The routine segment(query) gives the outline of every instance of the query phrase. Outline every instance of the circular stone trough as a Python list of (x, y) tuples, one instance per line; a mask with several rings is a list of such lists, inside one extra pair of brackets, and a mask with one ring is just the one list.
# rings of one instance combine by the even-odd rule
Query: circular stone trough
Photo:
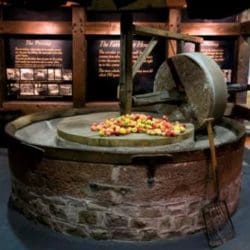
[[(88, 109), (80, 110), (74, 109), (68, 111), (48, 112), (24, 116), (8, 124), (6, 130), (10, 137), (9, 146), (9, 160), (11, 171), (12, 190), (10, 199), (12, 204), (26, 216), (34, 221), (45, 224), (54, 229), (64, 233), (99, 239), (137, 240), (148, 240), (168, 238), (175, 236), (184, 235), (204, 229), (204, 224), (201, 211), (204, 206), (212, 201), (216, 195), (213, 183), (209, 175), (210, 153), (206, 134), (196, 134), (182, 140), (163, 145), (137, 146), (93, 146), (66, 140), (58, 136), (57, 131), (59, 125), (67, 118), (77, 119), (86, 116), (94, 118), (101, 115)], [(226, 200), (231, 215), (238, 206), (241, 181), (241, 172), (245, 135), (243, 126), (234, 120), (223, 118), (220, 123), (215, 124), (215, 139), (219, 176), (221, 198)]]

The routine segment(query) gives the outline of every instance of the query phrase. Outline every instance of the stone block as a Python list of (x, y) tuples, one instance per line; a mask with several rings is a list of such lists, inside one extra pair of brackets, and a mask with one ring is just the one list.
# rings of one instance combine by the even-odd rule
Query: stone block
[(85, 224), (94, 225), (97, 223), (97, 216), (95, 212), (86, 210), (81, 210), (83, 211), (79, 211), (78, 215), (79, 221), (77, 221), (81, 224)]

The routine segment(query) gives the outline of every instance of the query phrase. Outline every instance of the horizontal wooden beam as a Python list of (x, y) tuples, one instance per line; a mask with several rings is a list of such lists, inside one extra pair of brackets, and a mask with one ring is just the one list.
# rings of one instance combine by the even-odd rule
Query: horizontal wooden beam
[(87, 22), (86, 25), (86, 35), (119, 35), (120, 33), (120, 22)]
[(137, 35), (138, 34), (163, 37), (171, 39), (182, 40), (190, 42), (198, 43), (202, 43), (203, 42), (203, 38), (199, 37), (194, 37), (187, 35), (169, 31), (165, 30), (158, 29), (150, 27), (134, 26), (134, 31)]
[(244, 35), (250, 35), (250, 21), (246, 21), (248, 22), (244, 22), (240, 24), (241, 34)]
[[(120, 23), (118, 22), (87, 22), (86, 25), (86, 35), (119, 35), (120, 33)], [(147, 26), (160, 29), (165, 29), (165, 31), (168, 27), (168, 25), (167, 23), (157, 22), (134, 22), (135, 25), (146, 27)]]
[(182, 23), (181, 26), (181, 32), (187, 34), (195, 36), (222, 36), (235, 36), (240, 35), (240, 24), (238, 23)]
[(0, 34), (15, 34), (34, 35), (67, 35), (72, 33), (72, 26), (71, 22), (53, 21), (2, 21), (4, 22), (0, 22)]
[(166, 0), (166, 4), (168, 8), (178, 8), (182, 9), (187, 7), (187, 5), (186, 0)]
[[(71, 22), (61, 21), (54, 22), (48, 21), (0, 21), (0, 34), (8, 34), (13, 35), (17, 34), (32, 35), (72, 35), (72, 26)], [(241, 32), (244, 34), (249, 34), (249, 21), (241, 24), (235, 23), (181, 23), (181, 32), (193, 36), (207, 36), (211, 35), (222, 36), (236, 36), (241, 34)], [(120, 22), (86, 22), (86, 35), (120, 35)], [(166, 33), (168, 28), (168, 23), (158, 22), (135, 22), (134, 25), (142, 27), (150, 27), (164, 30)]]

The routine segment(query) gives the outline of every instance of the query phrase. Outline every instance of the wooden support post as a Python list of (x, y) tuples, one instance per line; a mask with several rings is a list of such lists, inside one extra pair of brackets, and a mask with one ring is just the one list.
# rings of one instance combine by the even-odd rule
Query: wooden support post
[[(250, 46), (249, 44), (246, 36), (240, 35), (238, 39), (238, 46), (237, 63), (236, 82), (242, 84), (248, 84), (249, 63), (250, 57)], [(236, 96), (236, 100), (234, 100), (238, 103), (246, 103), (247, 99), (247, 92), (242, 92), (244, 93), (238, 93)], [(244, 14), (249, 14), (250, 12), (248, 11), (241, 13), (239, 16), (239, 22), (241, 23), (246, 21), (246, 18), (250, 17), (250, 15), (245, 16)]]
[(136, 62), (134, 64), (132, 70), (133, 68), (133, 71), (132, 76), (134, 77), (146, 59), (155, 47), (157, 45), (158, 39), (157, 41), (155, 37), (153, 37), (146, 48), (144, 49), (142, 53), (138, 58)]
[[(180, 32), (181, 22), (181, 9), (173, 8), (169, 10), (169, 31), (178, 32)], [(177, 44), (176, 40), (167, 40), (167, 57), (171, 57), (177, 54)]]
[(185, 42), (183, 40), (179, 40), (178, 42), (177, 40), (177, 53), (183, 53), (184, 52), (184, 48)]
[(72, 44), (73, 66), (73, 104), (75, 108), (83, 107), (85, 103), (86, 97), (86, 83), (87, 61), (86, 42), (85, 33), (86, 13), (84, 7), (72, 7)]
[(200, 52), (201, 50), (201, 44), (199, 43), (195, 43), (195, 52)]
[[(236, 82), (242, 84), (247, 84), (248, 82), (249, 63), (250, 57), (250, 45), (249, 45), (246, 37), (240, 36), (238, 39), (238, 48), (237, 63)], [(246, 103), (246, 92), (241, 92), (243, 93), (237, 93), (235, 102), (236, 101), (238, 103)]]
[(132, 13), (122, 13), (121, 16), (121, 28), (120, 51), (120, 84), (119, 82), (120, 88), (119, 87), (120, 95), (119, 93), (120, 103), (120, 111), (121, 115), (131, 113), (132, 109), (132, 92), (133, 88), (132, 71), (132, 42), (133, 38), (132, 27), (133, 20)]
[[(5, 61), (5, 57), (4, 40), (2, 36), (0, 36), (0, 71), (0, 108), (2, 108), (5, 100), (6, 90), (6, 74)], [(0, 24), (3, 20), (3, 10), (1, 6), (0, 9)]]

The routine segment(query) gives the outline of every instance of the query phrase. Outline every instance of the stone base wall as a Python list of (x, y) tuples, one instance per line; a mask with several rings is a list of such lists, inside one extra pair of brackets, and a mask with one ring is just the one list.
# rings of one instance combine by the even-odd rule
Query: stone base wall
[[(64, 233), (97, 239), (138, 240), (145, 240), (162, 239), (189, 234), (204, 229), (204, 224), (202, 213), (202, 208), (215, 198), (214, 186), (209, 174), (207, 158), (183, 163), (170, 163), (160, 164), (156, 166), (154, 179), (153, 183), (149, 183), (147, 166), (101, 164), (56, 160), (43, 158), (36, 167), (31, 169), (27, 168), (24, 172), (16, 171), (22, 164), (21, 162), (11, 166), (12, 170), (12, 184), (11, 203), (27, 217), (39, 223), (43, 223), (56, 230)], [(241, 171), (243, 148), (239, 148), (224, 153), (218, 158), (219, 176), (221, 187), (221, 198), (227, 201), (230, 213), (234, 213), (239, 201), (241, 178)]]

